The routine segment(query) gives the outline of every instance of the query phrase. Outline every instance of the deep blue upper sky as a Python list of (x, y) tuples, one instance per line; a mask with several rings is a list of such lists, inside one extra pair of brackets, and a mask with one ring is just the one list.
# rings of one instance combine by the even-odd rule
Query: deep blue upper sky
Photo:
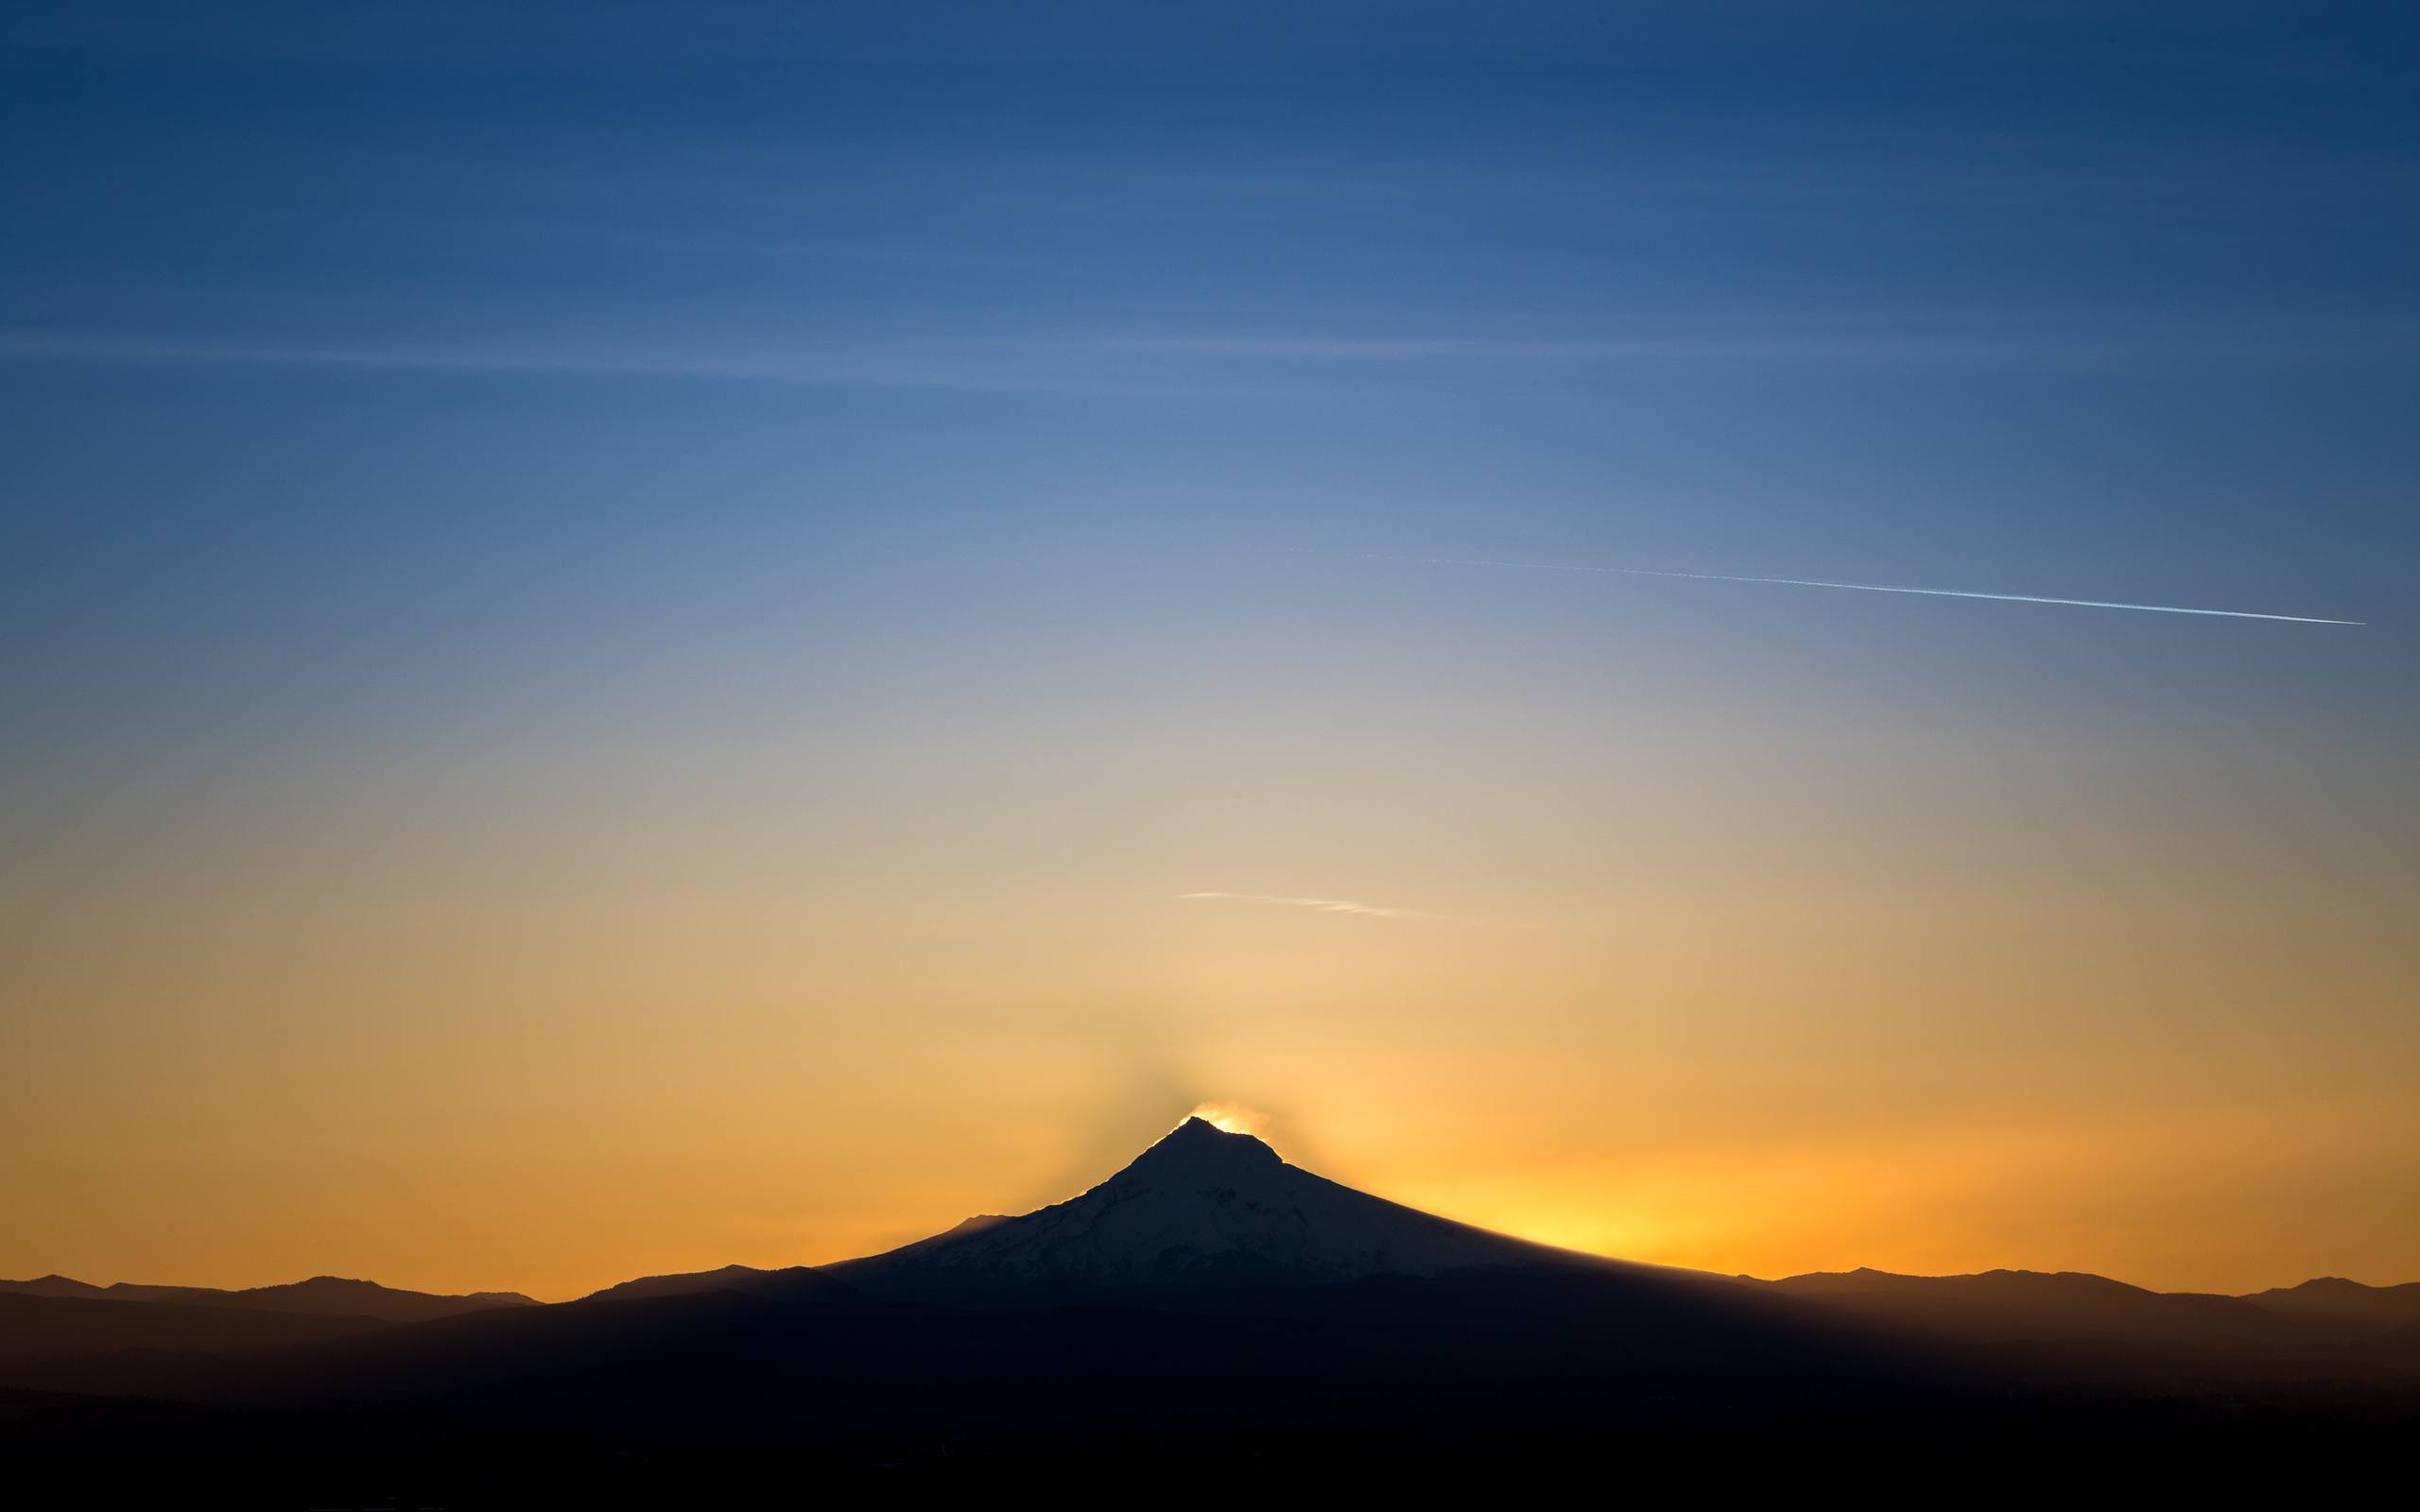
[[(765, 614), (834, 634), (918, 594), (994, 630), (1052, 591), (990, 582), (998, 562), (1100, 581), (1172, 560), (1212, 576), (1101, 608), (1103, 631), (1145, 611), (1216, 622), (1224, 592), (1307, 568), (1298, 550), (1509, 558), (2234, 607), (2378, 621), (2364, 642), (2250, 654), (2325, 657), (2310, 677), (2384, 698), (2407, 664), (2420, 302), (2420, 129), (2414, 29), (2393, 7), (1553, 6), (638, 6), (14, 7), (5, 58), (9, 230), (0, 246), (0, 436), (9, 463), (6, 667), (46, 746), (120, 739), (207, 664), (233, 730), (356, 689), (467, 676), (464, 647), (538, 677), (580, 648)], [(2125, 628), (2055, 612), (1884, 603), (1871, 612), (2077, 644)], [(1708, 586), (1751, 638), (1839, 609)]]

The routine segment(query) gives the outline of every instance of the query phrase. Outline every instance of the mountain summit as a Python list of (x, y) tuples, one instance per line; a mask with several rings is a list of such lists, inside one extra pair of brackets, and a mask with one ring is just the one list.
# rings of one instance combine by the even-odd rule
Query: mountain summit
[(1051, 1282), (1115, 1286), (1228, 1280), (1334, 1280), (1378, 1275), (1434, 1276), (1463, 1270), (1605, 1265), (1613, 1263), (1499, 1235), (1371, 1196), (1287, 1163), (1269, 1145), (1247, 1134), (1227, 1132), (1199, 1117), (1188, 1119), (1110, 1178), (1075, 1198), (1021, 1216), (965, 1226), (890, 1252), (826, 1268), (838, 1277), (882, 1285), (959, 1289)]

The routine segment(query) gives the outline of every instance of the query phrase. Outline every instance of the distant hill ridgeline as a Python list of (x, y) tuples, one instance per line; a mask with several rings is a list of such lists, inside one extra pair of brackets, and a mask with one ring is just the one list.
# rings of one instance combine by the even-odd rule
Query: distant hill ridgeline
[(296, 1282), (236, 1290), (122, 1282), (101, 1287), (55, 1274), (27, 1280), (0, 1280), (0, 1294), (118, 1302), (161, 1302), (271, 1313), (360, 1317), (393, 1323), (415, 1322), (489, 1309), (541, 1305), (533, 1298), (515, 1292), (485, 1292), (457, 1296), (439, 1295), (387, 1287), (368, 1280), (321, 1276)]

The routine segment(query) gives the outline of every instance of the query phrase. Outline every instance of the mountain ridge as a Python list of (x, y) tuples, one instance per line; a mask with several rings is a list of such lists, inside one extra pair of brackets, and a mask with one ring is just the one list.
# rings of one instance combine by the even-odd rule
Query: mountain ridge
[(325, 1275), (292, 1282), (240, 1289), (122, 1282), (101, 1287), (55, 1273), (26, 1280), (0, 1280), (0, 1293), (134, 1304), (171, 1302), (204, 1307), (298, 1314), (364, 1317), (386, 1322), (414, 1322), (482, 1310), (544, 1305), (518, 1292), (492, 1291), (455, 1295), (426, 1293), (389, 1287), (373, 1281)]

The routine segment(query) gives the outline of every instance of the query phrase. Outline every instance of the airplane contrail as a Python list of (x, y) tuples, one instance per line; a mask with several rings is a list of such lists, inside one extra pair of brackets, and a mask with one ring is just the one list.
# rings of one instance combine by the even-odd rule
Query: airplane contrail
[(1363, 560), (1478, 567), (1817, 588), (2241, 619), (2302, 624), (2360, 627), (2368, 622), (2251, 611), (1936, 588), (1587, 565), (1530, 562), (1494, 559), (1351, 554)]

